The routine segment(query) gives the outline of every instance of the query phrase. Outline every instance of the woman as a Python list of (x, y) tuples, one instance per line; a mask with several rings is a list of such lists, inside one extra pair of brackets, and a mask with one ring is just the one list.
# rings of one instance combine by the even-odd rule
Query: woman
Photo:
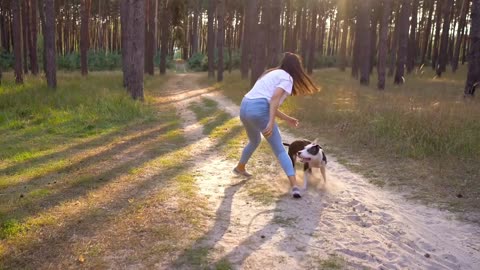
[(305, 72), (299, 56), (295, 54), (286, 52), (279, 67), (266, 71), (257, 81), (253, 87), (244, 97), (241, 104), (240, 114), (240, 118), (246, 130), (249, 140), (249, 142), (244, 149), (240, 160), (238, 164), (232, 171), (239, 175), (249, 177), (252, 175), (246, 171), (245, 166), (253, 153), (258, 146), (261, 140), (261, 133), (266, 138), (280, 163), (290, 182), (293, 198), (301, 198), (299, 187), (296, 186), (296, 177), (293, 165), (282, 143), (282, 139), (277, 125), (275, 122), (275, 116), (287, 122), (291, 127), (298, 127), (298, 120), (282, 112), (278, 109), (288, 95), (305, 95), (315, 93), (318, 89)]

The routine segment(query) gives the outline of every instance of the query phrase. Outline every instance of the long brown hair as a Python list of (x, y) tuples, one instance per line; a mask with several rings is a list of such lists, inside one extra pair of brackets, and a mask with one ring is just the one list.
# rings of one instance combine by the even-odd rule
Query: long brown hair
[(287, 72), (293, 79), (293, 83), (292, 96), (301, 95), (306, 95), (315, 93), (321, 90), (316, 86), (314, 84), (309, 76), (305, 72), (303, 68), (302, 60), (297, 54), (286, 52), (278, 68), (283, 70)]

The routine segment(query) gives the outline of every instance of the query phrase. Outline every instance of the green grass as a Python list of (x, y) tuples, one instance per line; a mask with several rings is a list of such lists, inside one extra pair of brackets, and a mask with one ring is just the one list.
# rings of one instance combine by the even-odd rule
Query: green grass
[(330, 256), (328, 259), (322, 260), (319, 261), (319, 268), (317, 269), (326, 270), (334, 270), (345, 269), (346, 265), (345, 260), (341, 257), (337, 255), (330, 255)]
[[(292, 131), (301, 137), (318, 138), (325, 143), (326, 151), (335, 154), (343, 160), (350, 160), (362, 165), (350, 167), (372, 178), (374, 182), (384, 184), (379, 178), (385, 179), (385, 184), (394, 186), (405, 185), (412, 187), (413, 196), (439, 203), (450, 208), (451, 201), (458, 201), (457, 194), (462, 194), (464, 198), (453, 210), (479, 210), (480, 203), (480, 167), (477, 160), (480, 155), (480, 103), (476, 100), (463, 100), (462, 96), (466, 70), (461, 68), (456, 74), (445, 73), (442, 78), (434, 78), (434, 72), (428, 69), (407, 76), (404, 86), (394, 86), (390, 77), (385, 91), (376, 90), (376, 76), (371, 77), (371, 87), (360, 86), (359, 82), (351, 77), (349, 72), (342, 73), (336, 69), (317, 70), (313, 75), (313, 79), (321, 87), (321, 92), (312, 96), (289, 98), (280, 109), (300, 120), (300, 128)], [(249, 89), (249, 81), (241, 81), (239, 72), (226, 76), (224, 83), (214, 85), (238, 104)]]
[(218, 104), (213, 100), (205, 98), (202, 98), (201, 103), (194, 102), (190, 104), (189, 108), (194, 112), (198, 121), (203, 127), (203, 134), (208, 135), (212, 133), (218, 126), (220, 126), (229, 120), (232, 117), (224, 111), (218, 109)]
[[(1, 228), (0, 238), (12, 237), (32, 226), (21, 220), (29, 213), (41, 209), (37, 204), (47, 199), (59, 197), (66, 182), (73, 182), (76, 187), (94, 188), (99, 179), (92, 174), (75, 175), (75, 171), (82, 168), (82, 164), (91, 165), (86, 160), (100, 153), (95, 148), (110, 144), (119, 138), (121, 133), (138, 126), (154, 123), (159, 117), (152, 107), (132, 100), (121, 85), (121, 72), (103, 72), (101, 73), (92, 73), (85, 78), (76, 73), (58, 73), (59, 88), (55, 90), (47, 89), (43, 77), (26, 76), (24, 85), (14, 85), (12, 73), (5, 73), (0, 90), (0, 127), (2, 150), (0, 154), (0, 189), (4, 190), (1, 198), (0, 215)], [(169, 131), (167, 139), (177, 142), (178, 132)], [(150, 79), (146, 81), (154, 81), (160, 87), (163, 79)], [(77, 156), (92, 150), (91, 156), (83, 157)], [(172, 127), (180, 123), (170, 122)], [(69, 176), (74, 178), (65, 181)]]
[(24, 85), (14, 85), (12, 75), (7, 73), (0, 88), (0, 132), (2, 136), (2, 150), (0, 154), (0, 169), (6, 164), (27, 161), (53, 152), (56, 145), (63, 144), (67, 141), (74, 139), (90, 137), (116, 131), (135, 121), (151, 121), (155, 119), (154, 111), (139, 102), (132, 101), (121, 85), (121, 73), (115, 72), (91, 73), (87, 78), (83, 78), (77, 73), (58, 73), (59, 87), (55, 90), (48, 89), (42, 77), (26, 76)]
[[(0, 92), (0, 101), (2, 120), (0, 127), (3, 140), (8, 140), (9, 149), (0, 152), (0, 268), (45, 268), (47, 263), (58, 267), (75, 263), (81, 255), (86, 260), (81, 264), (86, 268), (98, 268), (106, 265), (105, 253), (125, 250), (125, 242), (134, 254), (121, 258), (125, 262), (142, 262), (149, 269), (173, 253), (177, 253), (189, 246), (204, 232), (207, 203), (198, 193), (194, 173), (190, 171), (192, 165), (178, 160), (190, 160), (191, 143), (185, 139), (180, 120), (174, 106), (157, 104), (166, 89), (161, 89), (166, 77), (146, 77), (145, 87), (146, 101), (142, 103), (131, 100), (121, 85), (121, 72), (90, 73), (86, 79), (75, 73), (59, 73), (59, 89), (52, 91), (45, 88), (43, 79), (27, 76), (25, 86), (18, 86), (7, 83), (13, 79), (8, 72)], [(139, 241), (138, 234), (150, 241)], [(29, 117), (20, 112), (27, 108)]]

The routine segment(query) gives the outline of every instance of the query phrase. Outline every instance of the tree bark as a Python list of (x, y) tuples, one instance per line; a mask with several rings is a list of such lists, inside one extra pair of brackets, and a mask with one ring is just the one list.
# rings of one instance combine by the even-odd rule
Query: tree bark
[(342, 33), (340, 51), (340, 63), (339, 67), (341, 71), (345, 71), (347, 64), (347, 46), (348, 28), (349, 20), (348, 9), (347, 0), (342, 0), (340, 6), (340, 11), (341, 11), (343, 15)]
[(468, 13), (469, 4), (469, 0), (463, 0), (461, 8), (459, 22), (456, 39), (454, 52), (452, 62), (452, 71), (455, 73), (458, 67), (458, 64), (462, 42), (463, 35), (462, 34), (465, 29), (467, 13)]
[(410, 35), (408, 43), (407, 65), (407, 73), (411, 73), (413, 70), (415, 66), (415, 60), (417, 52), (416, 50), (416, 46), (417, 42), (416, 43), (417, 25), (417, 17), (419, 0), (414, 0), (413, 3), (410, 31)]
[(466, 83), (464, 93), (465, 97), (473, 97), (475, 93), (475, 90), (478, 86), (480, 82), (480, 0), (473, 0), (471, 11), (471, 17), (470, 40), (470, 48), (468, 58), (468, 71)]
[(145, 66), (145, 72), (150, 75), (154, 75), (154, 61), (155, 41), (154, 36), (155, 23), (154, 0), (145, 0), (145, 40), (145, 58), (144, 62)]
[(379, 34), (378, 57), (378, 64), (377, 68), (378, 76), (378, 86), (377, 84), (378, 89), (383, 90), (385, 89), (385, 79), (386, 73), (387, 53), (388, 46), (387, 42), (388, 32), (389, 17), (391, 13), (392, 5), (393, 0), (383, 0), (382, 3), (383, 4), (382, 9), (382, 13), (381, 17)]
[(258, 3), (257, 0), (251, 0), (246, 2), (244, 12), (244, 16), (245, 20), (244, 24), (244, 28), (242, 36), (242, 40), (241, 65), (241, 75), (242, 79), (247, 79), (249, 71), (250, 63), (252, 61), (251, 57), (253, 46), (250, 46), (253, 42), (252, 36), (253, 38), (254, 31), (253, 27), (257, 24), (257, 8)]
[(37, 0), (39, 1), (38, 4), (39, 15), (41, 24), (42, 27), (41, 27), (43, 39), (43, 48), (42, 53), (43, 60), (42, 62), (43, 70), (46, 74), (46, 49), (45, 51), (46, 45), (46, 41), (45, 37), (46, 35), (45, 26), (46, 22), (45, 15), (45, 7), (44, 0)]
[(407, 58), (408, 40), (409, 18), (411, 11), (411, 5), (409, 0), (403, 0), (401, 10), (399, 22), (399, 39), (397, 55), (397, 62), (396, 71), (394, 79), (394, 84), (403, 84), (404, 80), (405, 66)]
[(389, 66), (389, 70), (387, 75), (390, 77), (394, 75), (396, 60), (396, 55), (398, 46), (399, 34), (400, 15), (399, 13), (400, 7), (400, 3), (395, 4), (395, 1), (393, 10), (395, 10), (394, 33), (393, 31), (392, 37), (392, 41), (390, 45)]
[(370, 39), (370, 51), (369, 68), (369, 72), (372, 74), (375, 63), (375, 57), (377, 53), (377, 33), (378, 25), (380, 18), (380, 9), (378, 5), (374, 6), (373, 7), (373, 2), (371, 2), (373, 12), (372, 13), (370, 17), (371, 17), (371, 21), (370, 32), (371, 32)]
[(436, 20), (435, 29), (435, 34), (433, 43), (432, 54), (432, 68), (435, 70), (437, 68), (437, 64), (439, 49), (438, 50), (440, 37), (440, 32), (442, 17), (442, 12), (443, 1), (446, 1), (444, 0), (438, 0), (436, 7), (435, 16)]
[(435, 0), (429, 0), (429, 10), (426, 28), (425, 29), (425, 35), (423, 40), (422, 51), (421, 61), (421, 65), (424, 65), (426, 60), (426, 56), (427, 54), (430, 37), (432, 25), (432, 19), (434, 7)]
[(20, 1), (11, 1), (13, 17), (13, 35), (14, 55), (15, 61), (14, 65), (16, 82), (18, 84), (23, 84), (22, 56), (22, 37), (21, 20)]
[(85, 77), (88, 73), (88, 55), (87, 57), (89, 46), (89, 20), (90, 12), (91, 0), (81, 0), (81, 23), (80, 30), (81, 34), (80, 41), (80, 46), (81, 74)]
[(266, 27), (262, 24), (257, 24), (255, 27), (255, 35), (253, 41), (254, 48), (252, 58), (252, 67), (251, 82), (251, 86), (253, 86), (257, 80), (265, 70), (267, 60), (266, 55), (266, 33), (265, 29)]
[(361, 19), (359, 19), (361, 11), (360, 12), (362, 3), (357, 2), (356, 11), (357, 20), (356, 20), (354, 28), (353, 48), (351, 73), (352, 77), (356, 78), (356, 80), (359, 76), (359, 72), (360, 54), (361, 54), (360, 50), (360, 46), (361, 40), (364, 37), (360, 34), (361, 30), (361, 24), (360, 26)]
[(369, 25), (371, 6), (371, 0), (364, 0), (360, 3), (359, 10), (358, 22), (359, 26), (359, 32), (357, 33), (362, 33), (362, 37), (357, 40), (359, 52), (361, 52), (359, 56), (360, 78), (360, 84), (365, 85), (369, 85), (370, 67), (370, 56), (371, 48), (370, 50), (371, 42), (371, 33)]
[(201, 11), (201, 7), (202, 1), (198, 1), (198, 2), (195, 6), (193, 19), (192, 38), (192, 55), (198, 53), (198, 20), (199, 14)]
[(57, 87), (56, 68), (56, 59), (55, 36), (55, 0), (44, 0), (45, 6), (45, 38), (45, 51), (46, 73), (47, 83), (48, 87), (54, 89)]
[(307, 61), (307, 72), (308, 74), (312, 74), (315, 61), (315, 51), (316, 47), (315, 44), (316, 40), (317, 18), (318, 8), (316, 3), (313, 3), (312, 7), (311, 8), (311, 18), (309, 39), (309, 49)]
[(130, 66), (127, 70), (127, 90), (133, 99), (144, 101), (143, 77), (144, 73), (145, 43), (145, 0), (128, 0), (128, 16), (126, 34), (126, 38), (130, 44), (128, 45), (127, 62), (123, 64)]
[(22, 26), (21, 25), (22, 31), (22, 41), (23, 45), (22, 58), (23, 62), (24, 74), (28, 74), (29, 69), (28, 64), (29, 50), (30, 52), (29, 43), (29, 36), (30, 38), (29, 31), (30, 33), (29, 24), (29, 18), (28, 14), (29, 14), (28, 8), (29, 10), (28, 0), (17, 0), (22, 3), (21, 4), (21, 8)]
[(269, 68), (274, 67), (278, 65), (280, 52), (281, 48), (281, 32), (280, 21), (282, 10), (282, 0), (268, 0), (270, 1), (268, 12), (266, 12), (268, 18), (267, 21), (269, 22), (266, 26), (268, 27), (267, 32), (267, 67)]
[(303, 63), (303, 64), (307, 63), (305, 61), (307, 54), (307, 47), (308, 49), (307, 42), (307, 38), (306, 38), (308, 27), (307, 18), (308, 20), (308, 15), (307, 8), (305, 7), (303, 16), (302, 21), (302, 23), (300, 32), (300, 36), (299, 40), (301, 41), (300, 48), (300, 53), (301, 57), (304, 62)]
[(440, 48), (438, 59), (438, 64), (436, 70), (436, 74), (440, 77), (443, 72), (446, 71), (446, 67), (448, 55), (449, 32), (450, 24), (450, 18), (451, 10), (453, 6), (453, 0), (445, 0), (448, 1), (444, 3), (443, 12), (444, 19), (443, 23), (441, 39)]
[(210, 78), (214, 78), (215, 74), (215, 47), (214, 26), (214, 16), (216, 7), (214, 2), (218, 0), (208, 0), (208, 32), (207, 36), (208, 40), (208, 77)]
[(218, 56), (217, 71), (217, 81), (219, 82), (223, 81), (224, 63), (224, 55), (225, 33), (225, 0), (218, 0), (217, 17), (218, 22), (217, 47)]
[(37, 26), (38, 22), (37, 17), (37, 13), (38, 7), (37, 0), (30, 0), (30, 13), (29, 15), (31, 36), (30, 43), (31, 41), (30, 50), (30, 59), (31, 71), (33, 75), (37, 75), (39, 71), (38, 63), (37, 48)]
[(295, 26), (293, 31), (292, 42), (292, 52), (298, 52), (297, 47), (298, 49), (298, 44), (300, 28), (302, 19), (303, 13), (302, 7), (297, 7), (296, 17), (296, 21)]
[(167, 59), (168, 51), (170, 36), (170, 23), (171, 17), (170, 13), (168, 9), (168, 1), (162, 1), (163, 5), (162, 11), (161, 28), (161, 45), (160, 60), (160, 64), (159, 68), (160, 70), (160, 74), (164, 75), (166, 72), (166, 63)]
[(290, 52), (292, 47), (291, 44), (292, 40), (290, 36), (291, 35), (292, 17), (291, 18), (292, 12), (291, 13), (292, 5), (292, 0), (286, 0), (285, 20), (285, 34), (283, 42), (284, 46), (284, 51), (286, 51)]
[(127, 38), (128, 34), (127, 34), (129, 18), (130, 14), (129, 5), (129, 0), (121, 0), (120, 5), (121, 32), (122, 61), (123, 81), (123, 85), (126, 89), (128, 86), (127, 74), (129, 74), (129, 65), (127, 65), (127, 59), (129, 58), (128, 54), (132, 51), (129, 49), (130, 44), (130, 40)]

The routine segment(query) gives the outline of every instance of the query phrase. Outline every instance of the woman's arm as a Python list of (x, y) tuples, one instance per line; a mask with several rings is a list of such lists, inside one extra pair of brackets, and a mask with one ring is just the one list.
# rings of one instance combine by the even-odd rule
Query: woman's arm
[(262, 131), (263, 135), (268, 138), (271, 134), (273, 127), (274, 123), (274, 119), (277, 113), (281, 98), (285, 92), (286, 91), (281, 88), (276, 88), (272, 97), (270, 101), (269, 121), (266, 128)]
[(287, 121), (291, 119), (291, 118), (293, 118), (288, 115), (284, 113), (278, 109), (277, 108), (276, 117), (277, 117), (285, 121)]

